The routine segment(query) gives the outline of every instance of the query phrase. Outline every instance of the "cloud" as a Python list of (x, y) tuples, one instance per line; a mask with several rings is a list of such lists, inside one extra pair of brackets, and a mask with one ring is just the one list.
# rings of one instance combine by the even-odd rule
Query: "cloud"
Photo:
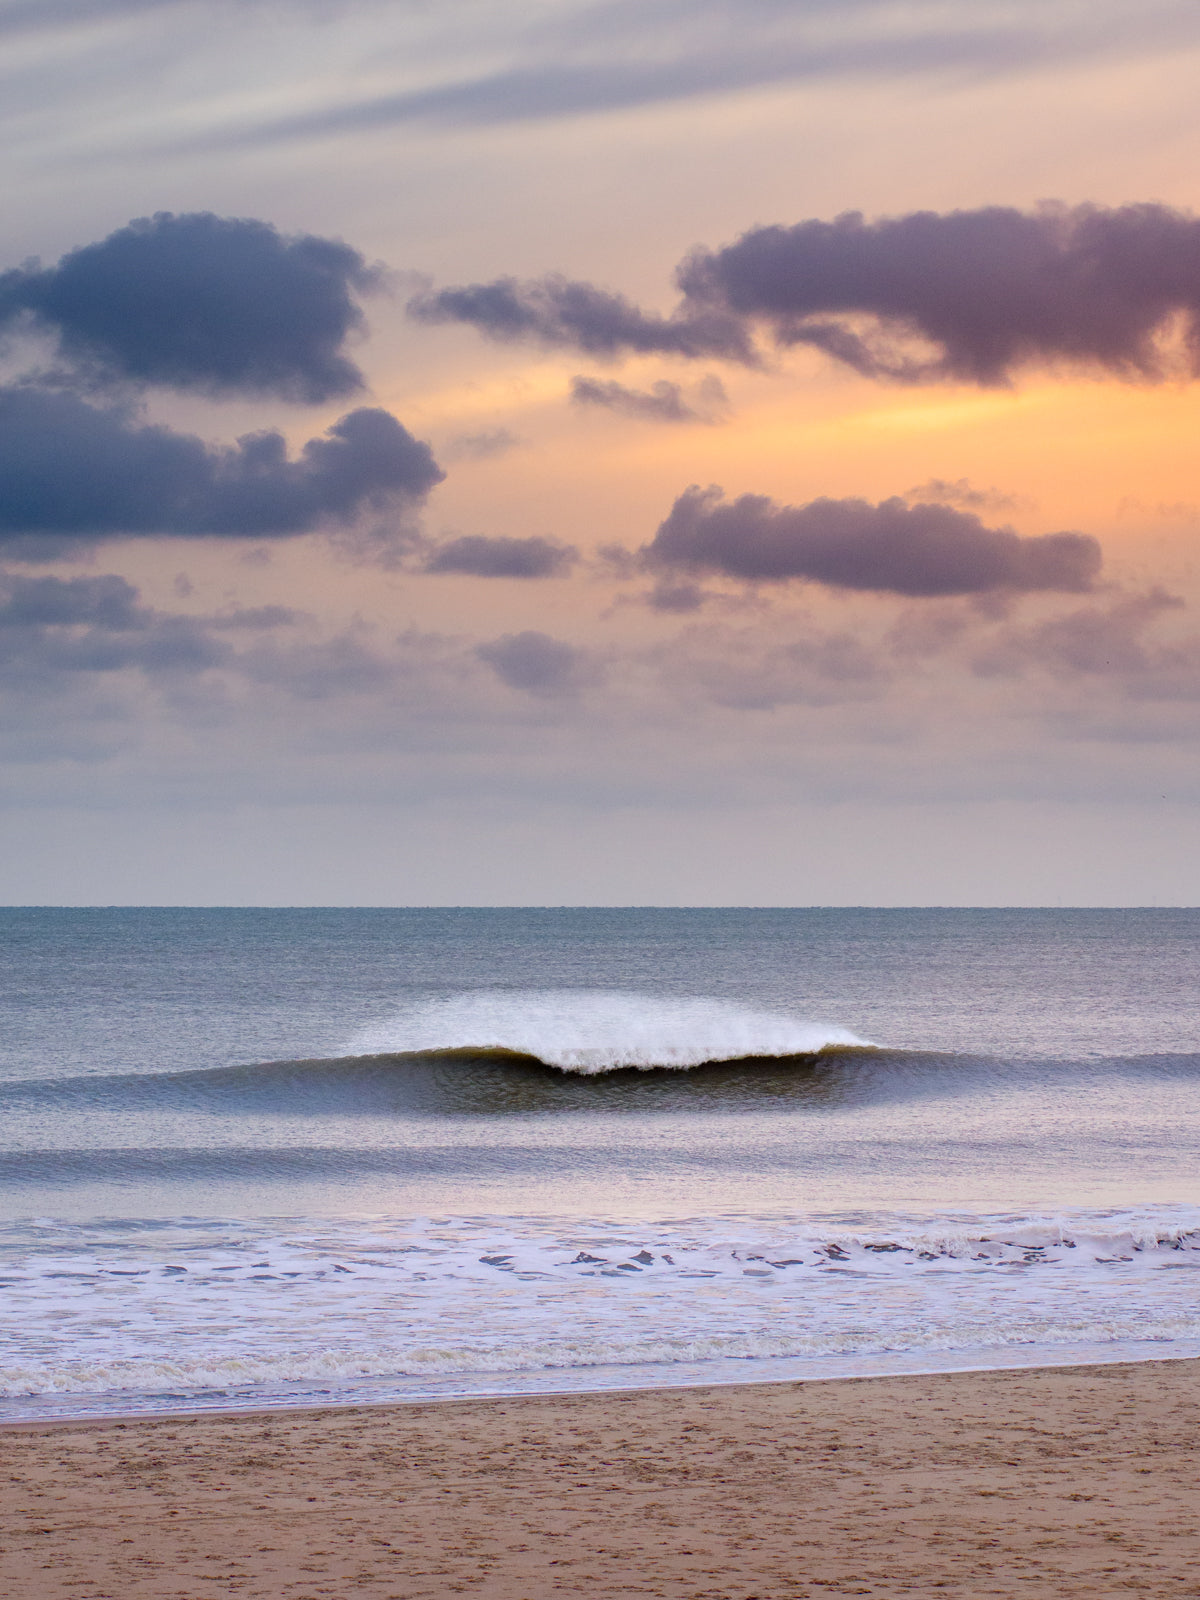
[(0, 389), (0, 542), (22, 558), (57, 555), (79, 544), (125, 535), (279, 537), (352, 522), (365, 511), (385, 512), (415, 505), (443, 476), (430, 451), (386, 411), (364, 408), (346, 414), (321, 437), (306, 442), (297, 460), (289, 460), (284, 437), (271, 431), (242, 437), (233, 448), (209, 445), (194, 436), (138, 423), (122, 410), (95, 406), (67, 393), (20, 386)]
[[(1022, 703), (1017, 683), (1026, 682), (1024, 707), (1061, 719), (1062, 730), (1096, 728), (1096, 718), (1126, 703), (1200, 703), (1200, 636), (1187, 628), (1186, 600), (1157, 586), (1135, 592), (1108, 583), (1094, 602), (1045, 614), (1018, 626), (1001, 607), (994, 611), (961, 601), (913, 607), (903, 612), (879, 642), (896, 669), (907, 676), (931, 667), (941, 685), (976, 679), (989, 684), (1014, 707)], [(1142, 734), (1157, 737), (1148, 723)]]
[(473, 40), (492, 69), (444, 76), (435, 57), (419, 85), (334, 105), (323, 104), (232, 130), (226, 125), (206, 143), (243, 145), (359, 133), (418, 123), (473, 128), (556, 121), (705, 99), (775, 85), (969, 71), (973, 81), (1113, 52), (1128, 60), (1193, 39), (1193, 18), (1181, 0), (1148, 0), (1135, 14), (1110, 0), (1096, 0), (1067, 23), (1034, 0), (966, 7), (913, 7), (898, 0), (848, 0), (836, 7), (810, 0), (604, 0), (583, 6), (542, 8), (541, 17), (527, 8), (483, 10), (446, 4), (440, 9), (457, 48), (450, 57), (461, 61), (465, 39)]
[(43, 706), (49, 698), (63, 701), (69, 717), (74, 698), (127, 673), (134, 680), (109, 689), (104, 716), (120, 715), (120, 704), (136, 705), (137, 677), (163, 695), (173, 710), (189, 720), (201, 705), (210, 716), (215, 705), (225, 716), (231, 711), (230, 691), (250, 705), (268, 689), (305, 702), (367, 696), (385, 703), (401, 679), (410, 691), (418, 677), (447, 672), (460, 659), (456, 677), (463, 678), (468, 661), (461, 642), (430, 635), (400, 637), (392, 649), (373, 647), (361, 625), (323, 635), (313, 617), (285, 606), (231, 607), (214, 614), (184, 614), (156, 609), (143, 601), (137, 588), (120, 576), (32, 577), (0, 571), (0, 683), (9, 698), (19, 693)]
[(1027, 628), (1007, 630), (976, 651), (970, 665), (981, 677), (1019, 677), (1036, 667), (1061, 680), (1071, 677), (1119, 680), (1131, 696), (1148, 699), (1200, 699), (1200, 641), (1193, 635), (1180, 638), (1155, 639), (1147, 636), (1160, 621), (1184, 609), (1185, 601), (1156, 587), (1145, 593), (1119, 594), (1105, 605), (1090, 606), (1043, 620)]
[(536, 630), (507, 635), (477, 647), (476, 653), (508, 687), (539, 697), (555, 697), (575, 692), (595, 676), (585, 652)]
[(290, 607), (269, 604), (255, 607), (239, 607), (210, 616), (206, 619), (208, 627), (220, 631), (253, 631), (292, 627), (309, 620), (308, 614)]
[(294, 698), (309, 701), (329, 700), (347, 696), (374, 696), (385, 700), (397, 677), (397, 663), (371, 647), (353, 628), (328, 638), (278, 644), (271, 640), (240, 654), (235, 664), (238, 671), (255, 684), (279, 689)]
[(944, 380), (1001, 386), (1027, 365), (1071, 365), (1127, 379), (1155, 381), (1180, 373), (1200, 377), (1200, 219), (1165, 205), (1147, 203), (1115, 207), (1046, 205), (1030, 212), (1000, 206), (944, 213), (920, 212), (868, 222), (859, 214), (753, 229), (724, 249), (693, 251), (675, 275), (684, 297), (670, 316), (644, 311), (618, 294), (556, 276), (521, 282), (509, 279), (427, 293), (413, 303), (413, 313), (427, 320), (466, 321), (492, 338), (532, 340), (608, 356), (651, 353), (758, 364), (763, 332), (778, 349), (808, 344), (871, 378), (913, 383)]
[(26, 266), (0, 274), (0, 327), (27, 315), (56, 333), (63, 356), (87, 369), (123, 380), (214, 394), (271, 394), (290, 401), (320, 403), (363, 390), (363, 376), (342, 351), (347, 338), (362, 327), (362, 315), (353, 297), (374, 287), (378, 275), (345, 243), (309, 235), (283, 236), (267, 222), (203, 214), (160, 214), (133, 222), (99, 242), (70, 251), (54, 267)]
[(119, 576), (79, 577), (65, 580), (54, 577), (26, 577), (3, 574), (0, 578), (0, 628), (21, 628), (86, 624), (108, 630), (121, 630), (144, 627), (148, 614), (139, 606), (137, 589)]
[(110, 673), (134, 667), (150, 675), (192, 673), (220, 665), (228, 659), (229, 650), (212, 636), (203, 619), (159, 613), (141, 604), (137, 590), (118, 575), (64, 579), (49, 577), (30, 578), (0, 573), (0, 674), (10, 686), (41, 687), (65, 674)]
[(614, 357), (624, 353), (665, 354), (693, 358), (717, 358), (752, 364), (756, 359), (741, 319), (722, 311), (705, 308), (668, 318), (641, 310), (625, 297), (584, 282), (551, 275), (539, 280), (523, 281), (509, 278), (418, 294), (408, 301), (408, 314), (425, 323), (463, 322), (501, 343), (529, 340), (553, 347), (577, 349), (594, 356)]
[(1027, 504), (1019, 497), (993, 488), (978, 489), (964, 477), (954, 480), (934, 478), (907, 490), (903, 498), (911, 502), (934, 502), (974, 511), (991, 510), (1013, 510)]
[[(535, 631), (513, 634), (482, 643), (409, 629), (386, 641), (361, 621), (328, 631), (313, 616), (282, 606), (229, 607), (216, 613), (179, 613), (147, 605), (136, 587), (119, 575), (35, 576), (0, 571), (0, 732), (17, 696), (35, 705), (61, 701), (69, 718), (80, 708), (79, 695), (107, 695), (105, 718), (132, 711), (147, 684), (177, 714), (229, 717), (238, 705), (253, 716), (253, 704), (268, 692), (309, 703), (359, 699), (383, 712), (400, 694), (409, 713), (417, 703), (437, 710), (448, 735), (455, 723), (481, 715), (486, 684), (481, 662), (506, 686), (544, 701), (566, 700), (598, 680), (597, 664), (588, 652)], [(494, 697), (487, 697), (488, 718), (495, 717)]]
[(120, 720), (137, 707), (139, 688), (149, 685), (175, 715), (227, 718), (238, 703), (251, 712), (267, 690), (309, 703), (365, 696), (385, 706), (401, 683), (409, 701), (438, 687), (455, 688), (479, 671), (463, 641), (409, 632), (387, 646), (374, 644), (362, 624), (326, 634), (311, 615), (283, 606), (230, 607), (214, 614), (188, 614), (159, 610), (145, 603), (136, 587), (120, 576), (34, 577), (0, 571), (0, 706), (6, 718), (18, 695), (38, 707), (60, 701), (68, 719), (79, 713)]
[(492, 578), (542, 578), (563, 575), (577, 562), (577, 549), (540, 537), (517, 538), (470, 535), (451, 540), (436, 548), (427, 560), (424, 571), (437, 574), (461, 574)]
[(306, 619), (305, 614), (284, 606), (234, 607), (206, 617), (186, 617), (158, 612), (142, 603), (138, 589), (120, 575), (78, 576), (66, 579), (52, 576), (33, 577), (0, 571), (0, 630), (31, 630), (86, 627), (109, 633), (143, 633), (166, 622), (173, 625), (188, 622), (216, 631), (262, 631), (295, 626)]
[(4, 0), (0, 5), (0, 34), (15, 34), (76, 27), (174, 7), (179, 8), (190, 4), (192, 0)]
[(501, 427), (477, 433), (459, 435), (450, 440), (443, 450), (444, 458), (451, 460), (483, 461), (508, 453), (522, 444), (522, 440), (508, 429)]
[[(1171, 368), (1160, 345), (1175, 319), (1183, 317), (1187, 370), (1200, 373), (1200, 220), (1164, 205), (1142, 204), (1115, 208), (1046, 206), (1029, 213), (1001, 206), (946, 213), (920, 212), (868, 222), (858, 213), (786, 227), (756, 228), (722, 251), (695, 251), (677, 274), (687, 306), (764, 322), (780, 345), (810, 343), (868, 375), (913, 381), (940, 378), (988, 385), (1006, 382), (1020, 367), (1033, 363), (1082, 363), (1125, 378), (1160, 379)], [(932, 347), (932, 354), (907, 352), (902, 341), (914, 335)], [(874, 319), (875, 329), (854, 326), (857, 317)]]
[(908, 505), (897, 497), (876, 505), (860, 499), (819, 499), (798, 507), (778, 506), (764, 496), (746, 494), (728, 503), (720, 489), (692, 487), (682, 494), (642, 555), (650, 569), (712, 573), (753, 582), (777, 582), (800, 578), (843, 588), (916, 596), (940, 596), (1042, 590), (1076, 592), (1090, 589), (1100, 569), (1103, 554), (1096, 539), (1073, 531), (1023, 538), (1010, 528), (987, 528), (975, 514), (935, 504)]
[(771, 711), (786, 705), (830, 706), (874, 699), (888, 688), (890, 669), (877, 649), (845, 632), (828, 633), (807, 626), (801, 638), (766, 638), (761, 628), (742, 629), (691, 627), (683, 629), (667, 650), (659, 651), (659, 661), (666, 685), (690, 698), (702, 698), (714, 704), (737, 710)]
[(698, 611), (711, 596), (700, 585), (689, 579), (663, 575), (656, 582), (645, 598), (648, 605), (654, 610), (665, 613), (684, 614)]
[(631, 389), (615, 381), (606, 381), (580, 375), (572, 379), (571, 399), (573, 403), (601, 407), (634, 418), (668, 422), (714, 422), (728, 401), (724, 387), (715, 375), (707, 376), (699, 387), (698, 405), (686, 399), (681, 385), (665, 380), (656, 381), (648, 392)]

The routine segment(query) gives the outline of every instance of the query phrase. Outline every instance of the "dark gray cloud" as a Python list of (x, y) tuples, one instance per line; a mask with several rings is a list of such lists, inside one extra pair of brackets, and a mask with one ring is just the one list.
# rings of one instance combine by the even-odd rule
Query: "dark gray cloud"
[(693, 251), (676, 273), (684, 298), (670, 317), (643, 311), (619, 295), (555, 276), (520, 283), (510, 279), (426, 294), (413, 307), (419, 317), (471, 323), (493, 338), (532, 340), (607, 355), (654, 352), (692, 358), (758, 362), (756, 335), (765, 332), (777, 347), (812, 346), (867, 376), (903, 382), (955, 381), (997, 386), (1031, 363), (1081, 366), (1125, 378), (1154, 381), (1181, 372), (1200, 377), (1200, 219), (1162, 204), (1138, 204), (1114, 208), (1045, 206), (1029, 213), (1002, 206), (947, 213), (921, 212), (869, 222), (856, 212), (836, 219), (754, 229), (724, 249)]
[(111, 575), (67, 579), (0, 574), (0, 628), (88, 625), (108, 630), (125, 630), (145, 627), (148, 614), (140, 605), (137, 589), (120, 576)]
[(577, 549), (540, 537), (517, 538), (467, 535), (446, 542), (435, 549), (427, 560), (424, 571), (437, 574), (460, 574), (491, 578), (541, 578), (564, 575), (577, 562)]
[(116, 231), (102, 241), (73, 250), (52, 267), (26, 266), (0, 274), (0, 326), (27, 315), (56, 332), (64, 357), (89, 369), (130, 381), (212, 393), (269, 393), (291, 401), (318, 403), (362, 390), (362, 375), (342, 351), (347, 338), (363, 325), (354, 295), (371, 289), (377, 277), (357, 252), (341, 242), (307, 235), (287, 237), (262, 220), (221, 218), (210, 213), (158, 214)]
[(465, 322), (489, 337), (504, 342), (529, 340), (549, 346), (582, 350), (591, 355), (612, 357), (632, 352), (666, 354), (692, 358), (718, 358), (752, 364), (756, 359), (742, 320), (719, 309), (701, 308), (670, 318), (643, 311), (622, 295), (557, 275), (525, 282), (510, 278), (419, 294), (408, 302), (409, 315), (428, 323)]
[(19, 386), (0, 390), (0, 539), (12, 554), (36, 557), (60, 553), (76, 545), (121, 535), (268, 537), (302, 533), (328, 525), (349, 524), (366, 511), (384, 512), (416, 504), (443, 476), (427, 446), (413, 438), (388, 412), (372, 408), (353, 411), (303, 447), (298, 460), (289, 460), (284, 437), (272, 432), (244, 436), (235, 447), (211, 446), (196, 437), (138, 423), (123, 411), (91, 405), (69, 393)]
[(1023, 538), (1009, 528), (987, 528), (975, 514), (936, 504), (909, 505), (896, 497), (876, 505), (860, 499), (819, 499), (798, 507), (777, 506), (765, 496), (745, 495), (727, 503), (720, 489), (692, 487), (679, 497), (642, 556), (650, 569), (719, 574), (756, 583), (804, 579), (849, 589), (915, 596), (939, 596), (1037, 590), (1077, 592), (1090, 589), (1102, 565), (1101, 547), (1094, 538), (1071, 531)]
[(506, 635), (477, 647), (476, 653), (508, 687), (540, 697), (554, 697), (575, 692), (591, 678), (590, 664), (585, 653), (538, 630)]
[(714, 422), (728, 400), (723, 386), (715, 376), (706, 377), (695, 401), (686, 397), (681, 384), (659, 379), (648, 391), (632, 389), (617, 382), (580, 375), (572, 379), (571, 399), (574, 404), (599, 407), (639, 419), (668, 422)]

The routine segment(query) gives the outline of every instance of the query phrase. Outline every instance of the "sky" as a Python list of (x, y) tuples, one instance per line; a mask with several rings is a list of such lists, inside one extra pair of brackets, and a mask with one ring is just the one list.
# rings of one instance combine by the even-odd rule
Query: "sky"
[(1200, 901), (1200, 486), (1195, 439), (1200, 431), (1200, 12), (1182, 0), (256, 0), (0, 0), (0, 124), (5, 245), (0, 270), (0, 899), (7, 904), (1177, 905)]

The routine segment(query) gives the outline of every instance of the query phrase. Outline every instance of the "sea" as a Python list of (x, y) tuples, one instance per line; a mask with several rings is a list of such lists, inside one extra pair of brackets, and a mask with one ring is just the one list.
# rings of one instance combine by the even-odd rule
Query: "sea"
[(1200, 1353), (1200, 910), (926, 909), (31, 909), (0, 910), (0, 1416), (12, 1419), (130, 1415), (1172, 1358)]

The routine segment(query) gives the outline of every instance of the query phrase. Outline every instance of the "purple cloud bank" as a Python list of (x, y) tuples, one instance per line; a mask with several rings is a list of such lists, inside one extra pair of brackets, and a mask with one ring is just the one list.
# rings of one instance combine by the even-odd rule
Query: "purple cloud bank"
[(748, 494), (727, 502), (720, 489), (692, 487), (682, 494), (641, 555), (651, 570), (715, 574), (758, 583), (804, 579), (843, 588), (920, 597), (979, 594), (1001, 591), (1087, 591), (1101, 570), (1102, 552), (1096, 539), (1072, 531), (1023, 538), (1010, 528), (989, 528), (973, 513), (937, 504), (910, 505), (896, 497), (875, 505), (862, 499), (818, 499), (798, 507), (778, 506), (765, 496)]
[(673, 315), (663, 317), (588, 283), (553, 276), (524, 282), (506, 279), (428, 294), (413, 302), (412, 313), (425, 320), (466, 322), (494, 339), (528, 339), (609, 356), (650, 353), (756, 364), (761, 358), (757, 337), (763, 331), (777, 348), (808, 344), (869, 376), (908, 382), (942, 380), (1001, 385), (1027, 364), (1070, 363), (1126, 378), (1159, 379), (1173, 369), (1162, 342), (1181, 319), (1184, 368), (1200, 376), (1200, 219), (1165, 205), (1145, 203), (1113, 208), (1046, 206), (1029, 213), (1003, 206), (867, 220), (860, 214), (752, 229), (724, 249), (694, 251), (675, 275), (684, 296)]

